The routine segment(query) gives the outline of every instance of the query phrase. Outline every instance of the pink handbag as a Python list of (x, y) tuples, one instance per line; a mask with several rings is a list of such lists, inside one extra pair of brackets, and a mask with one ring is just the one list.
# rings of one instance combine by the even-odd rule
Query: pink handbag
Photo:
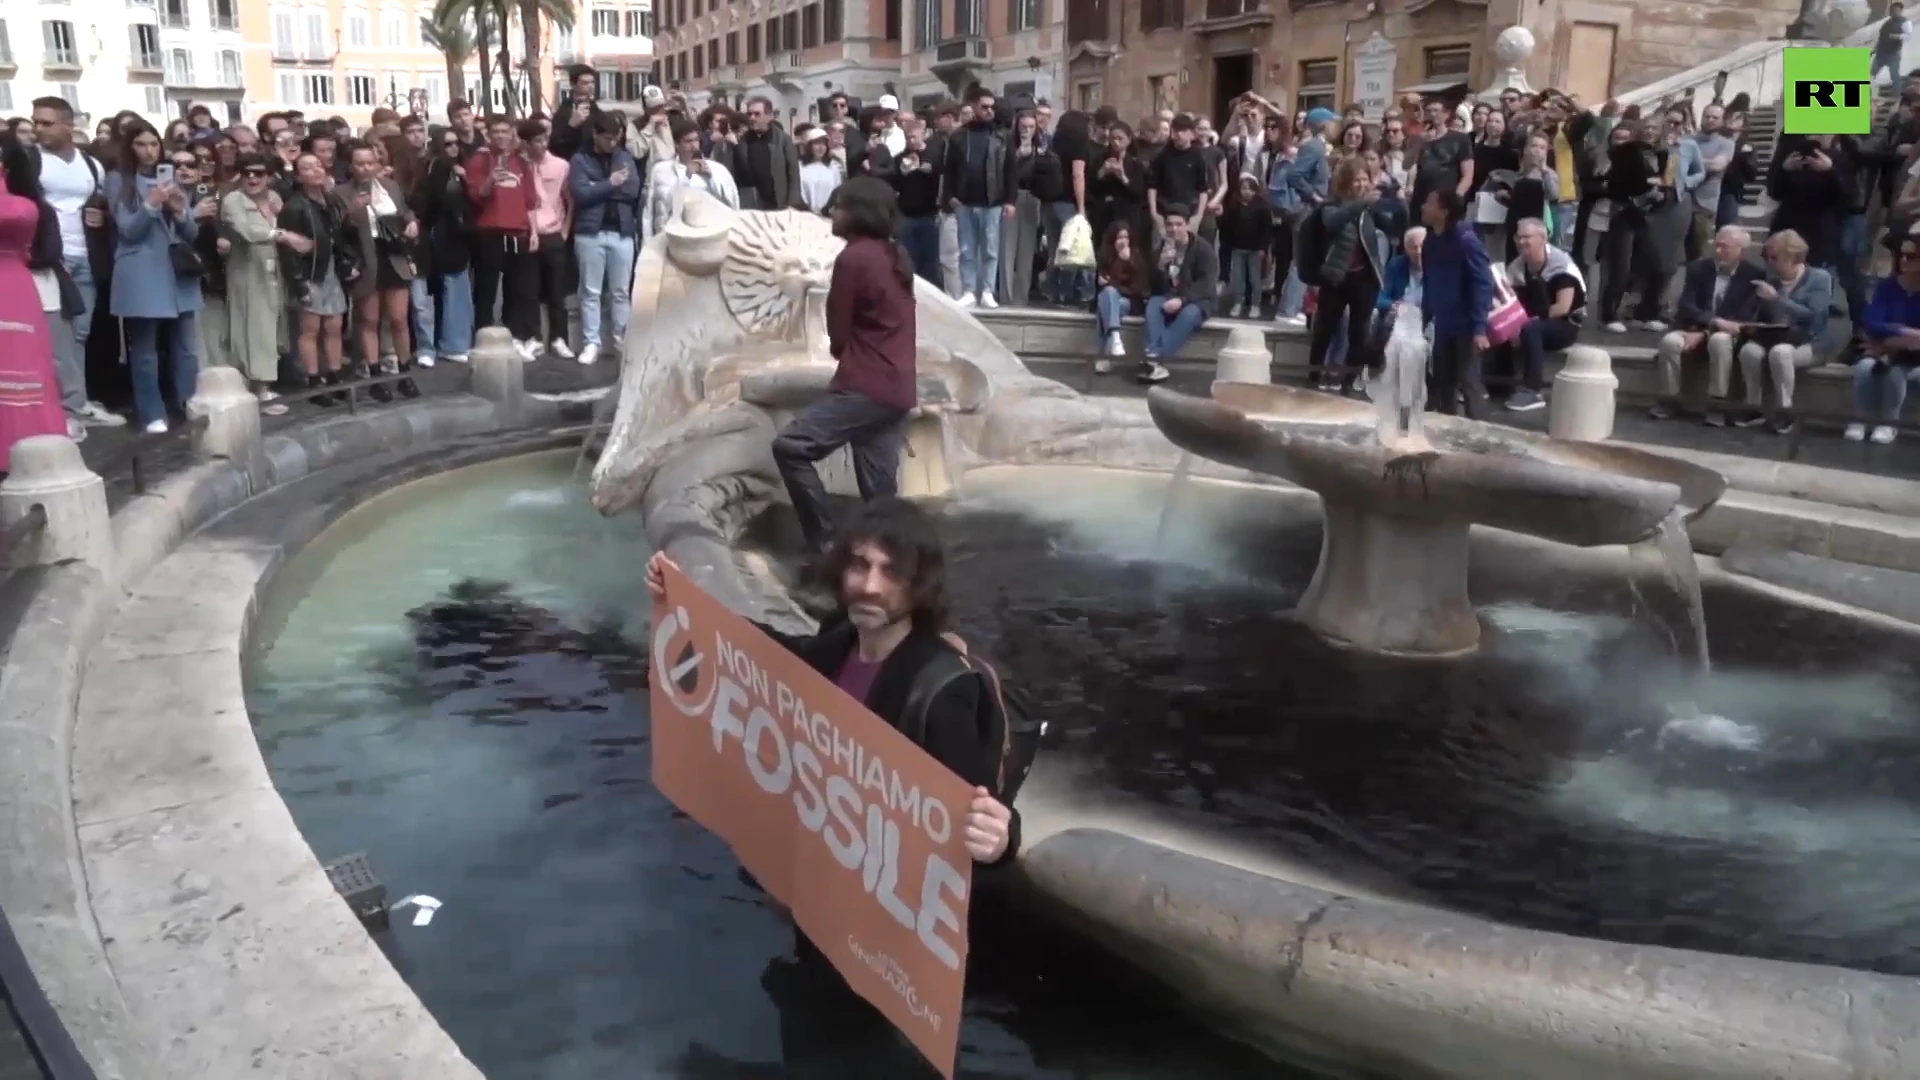
[(1489, 343), (1496, 346), (1506, 344), (1514, 339), (1531, 318), (1518, 298), (1513, 292), (1501, 274), (1495, 273), (1493, 277), (1494, 303), (1487, 320), (1487, 336)]

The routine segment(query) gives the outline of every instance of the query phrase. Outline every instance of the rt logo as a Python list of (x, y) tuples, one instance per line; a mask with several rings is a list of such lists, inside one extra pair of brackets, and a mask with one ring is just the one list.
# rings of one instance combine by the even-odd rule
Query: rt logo
[(1866, 48), (1815, 48), (1797, 47), (1783, 51), (1783, 73), (1786, 90), (1782, 133), (1793, 135), (1868, 135), (1872, 132), (1871, 50)]

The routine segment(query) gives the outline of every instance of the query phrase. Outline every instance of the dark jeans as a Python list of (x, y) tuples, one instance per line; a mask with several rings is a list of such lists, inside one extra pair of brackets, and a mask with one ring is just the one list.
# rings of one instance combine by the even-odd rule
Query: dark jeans
[(1566, 349), (1574, 343), (1580, 327), (1566, 318), (1532, 318), (1524, 325), (1512, 345), (1519, 359), (1519, 372), (1527, 389), (1538, 391), (1543, 389), (1544, 362), (1547, 354)]
[(537, 331), (533, 336), (540, 340), (566, 342), (569, 337), (569, 319), (565, 304), (567, 296), (575, 290), (569, 287), (569, 271), (574, 262), (566, 236), (558, 233), (540, 236), (540, 247), (533, 254), (538, 306), (545, 306), (546, 322), (544, 339)]
[(898, 239), (911, 258), (916, 275), (939, 287), (943, 286), (939, 254), (939, 228), (937, 216), (921, 217), (901, 217), (898, 228)]
[(800, 411), (772, 443), (772, 452), (809, 545), (822, 547), (831, 523), (826, 490), (814, 464), (843, 446), (851, 446), (857, 485), (864, 501), (896, 494), (898, 466), (903, 443), (906, 411), (884, 405), (853, 391), (836, 390)]
[(1632, 317), (1643, 322), (1658, 319), (1664, 281), (1657, 268), (1649, 221), (1636, 214), (1623, 214), (1617, 203), (1602, 245), (1605, 282), (1600, 306), (1602, 323), (1618, 320), (1620, 305), (1630, 285), (1637, 287), (1638, 297)]
[[(476, 329), (504, 324), (516, 342), (537, 339), (539, 335), (539, 307), (538, 272), (534, 254), (527, 251), (527, 237), (493, 230), (482, 230), (475, 235), (472, 250), (473, 292)], [(501, 317), (495, 317), (495, 298), (501, 299)], [(518, 249), (511, 252), (507, 249), (510, 242)]]
[[(1350, 370), (1363, 366), (1367, 360), (1362, 354), (1370, 337), (1369, 330), (1379, 286), (1370, 272), (1360, 269), (1348, 274), (1338, 287), (1321, 287), (1313, 322), (1309, 360), (1310, 368), (1317, 369), (1325, 365), (1337, 326), (1344, 314), (1347, 326), (1346, 341), (1348, 345), (1346, 365)], [(1342, 377), (1343, 386), (1350, 386), (1354, 380), (1352, 373)]]
[(1603, 196), (1596, 195), (1582, 195), (1577, 204), (1572, 246), (1570, 254), (1577, 266), (1584, 270), (1587, 265), (1585, 255), (1589, 233), (1591, 215)]
[(1429, 378), (1429, 404), (1442, 414), (1455, 415), (1458, 408), (1456, 392), (1464, 391), (1466, 417), (1476, 420), (1486, 419), (1489, 411), (1482, 372), (1482, 357), (1470, 336), (1447, 335), (1436, 331), (1432, 349), (1431, 370)]

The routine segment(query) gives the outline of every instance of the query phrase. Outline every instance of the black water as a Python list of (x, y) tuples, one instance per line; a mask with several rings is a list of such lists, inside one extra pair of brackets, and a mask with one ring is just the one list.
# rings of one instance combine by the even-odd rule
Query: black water
[[(398, 897), (417, 888), (446, 903), (428, 928), (407, 926), (404, 911), (381, 941), (405, 978), (464, 1050), (494, 1080), (588, 1080), (592, 1078), (786, 1078), (928, 1080), (934, 1073), (889, 1031), (854, 1022), (779, 959), (790, 952), (791, 934), (737, 874), (738, 866), (724, 846), (682, 816), (651, 788), (642, 649), (612, 628), (579, 630), (497, 582), (467, 580), (406, 615), (410, 646), (374, 653), (355, 687), (316, 688), (262, 679), (253, 692), (253, 708), (276, 732), (263, 737), (277, 784), (310, 842), (325, 857), (365, 848)], [(1057, 932), (992, 910), (974, 945), (959, 1076), (1029, 1080), (1308, 1080), (1318, 1074), (1273, 1063), (1201, 1029), (1163, 991)]]
[[(1220, 835), (1330, 877), (1521, 925), (1590, 936), (1920, 975), (1920, 666), (1911, 641), (1722, 586), (1704, 595), (1716, 672), (1701, 678), (1676, 661), (1654, 596), (1641, 598), (1620, 581), (1568, 585), (1568, 573), (1481, 555), (1472, 593), (1495, 616), (1482, 652), (1466, 661), (1434, 663), (1368, 656), (1326, 645), (1284, 615), (1310, 576), (1320, 540), (1315, 522), (1229, 528), (1201, 567), (1112, 557), (1116, 531), (1151, 529), (1152, 507), (1134, 523), (1049, 528), (1019, 514), (976, 511), (950, 517), (951, 572), (961, 633), (991, 646), (1055, 728), (1050, 756), (1082, 773), (1087, 791), (1122, 791), (1141, 802), (1195, 818)], [(1524, 602), (1611, 618), (1576, 618), (1502, 604)]]

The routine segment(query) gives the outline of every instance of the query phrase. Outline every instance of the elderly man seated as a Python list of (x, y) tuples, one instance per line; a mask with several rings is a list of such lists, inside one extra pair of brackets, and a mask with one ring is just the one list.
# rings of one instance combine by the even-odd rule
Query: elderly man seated
[(1676, 328), (1664, 336), (1657, 347), (1662, 397), (1650, 411), (1655, 419), (1670, 419), (1681, 412), (1683, 365), (1706, 361), (1709, 405), (1703, 410), (1706, 424), (1724, 427), (1734, 354), (1740, 334), (1759, 314), (1757, 286), (1765, 273), (1759, 265), (1745, 258), (1750, 234), (1742, 227), (1732, 224), (1717, 231), (1710, 254), (1688, 264), (1676, 309)]
[(1567, 349), (1578, 337), (1586, 296), (1586, 282), (1568, 253), (1551, 245), (1544, 222), (1536, 218), (1524, 218), (1515, 225), (1514, 240), (1520, 254), (1505, 268), (1508, 283), (1530, 317), (1510, 346), (1523, 382), (1507, 399), (1505, 407), (1515, 412), (1544, 408), (1544, 367), (1547, 354)]
[[(1826, 331), (1835, 285), (1829, 270), (1807, 265), (1808, 244), (1796, 231), (1789, 229), (1774, 233), (1763, 247), (1768, 269), (1765, 279), (1754, 286), (1759, 299), (1760, 319), (1747, 333), (1738, 353), (1745, 385), (1746, 411), (1735, 423), (1740, 426), (1767, 425), (1774, 433), (1785, 434), (1793, 430), (1792, 400), (1797, 371), (1814, 365), (1814, 345)], [(1776, 394), (1776, 407), (1770, 419), (1764, 412), (1764, 380), (1771, 380)]]

